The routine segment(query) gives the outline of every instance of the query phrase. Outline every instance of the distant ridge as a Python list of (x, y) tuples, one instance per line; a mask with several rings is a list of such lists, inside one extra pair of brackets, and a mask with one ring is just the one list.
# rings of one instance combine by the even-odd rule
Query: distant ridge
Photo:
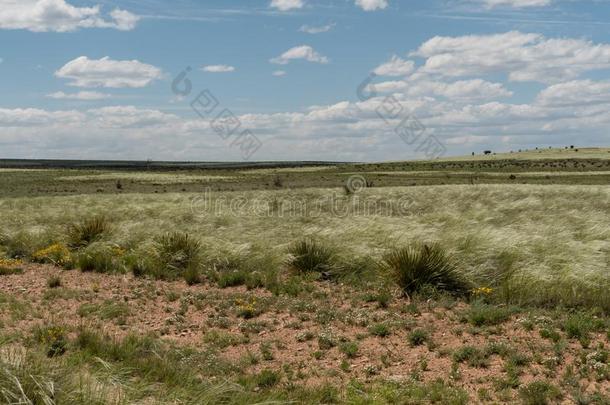
[(0, 168), (41, 169), (55, 168), (62, 169), (120, 169), (143, 170), (176, 170), (199, 169), (232, 169), (255, 168), (276, 168), (343, 165), (356, 163), (352, 162), (312, 161), (273, 161), (251, 162), (203, 162), (187, 161), (183, 162), (161, 161), (133, 161), (111, 160), (72, 160), (50, 159), (0, 159)]

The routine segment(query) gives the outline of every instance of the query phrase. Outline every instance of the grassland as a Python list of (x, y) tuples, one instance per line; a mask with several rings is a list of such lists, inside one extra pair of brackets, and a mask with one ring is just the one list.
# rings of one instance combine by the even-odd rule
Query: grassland
[[(603, 149), (541, 151), (427, 162), (397, 162), (377, 164), (334, 164), (329, 166), (158, 170), (25, 169), (12, 167), (0, 170), (0, 304), (0, 401), (11, 403), (360, 403), (609, 403), (610, 399), (610, 208), (610, 153)], [(432, 245), (440, 254), (421, 268), (444, 273), (445, 282), (431, 281), (409, 288), (396, 272), (412, 270)], [(356, 176), (368, 186), (358, 191), (344, 185)]]

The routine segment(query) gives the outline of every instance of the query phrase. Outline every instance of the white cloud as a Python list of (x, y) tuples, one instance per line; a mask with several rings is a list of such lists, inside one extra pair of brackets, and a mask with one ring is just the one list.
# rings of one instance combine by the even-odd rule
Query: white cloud
[(49, 94), (48, 93), (47, 97), (55, 99), (77, 100), (90, 101), (106, 99), (112, 97), (108, 94), (91, 91), (82, 91), (75, 93), (67, 93), (61, 91)]
[(203, 67), (202, 70), (206, 72), (213, 73), (222, 73), (233, 72), (235, 71), (235, 67), (227, 65), (209, 65)]
[(551, 0), (480, 0), (485, 6), (485, 7), (489, 9), (497, 7), (521, 8), (534, 7), (542, 7), (547, 6), (551, 4)]
[(275, 8), (281, 11), (288, 11), (294, 9), (301, 9), (304, 5), (304, 4), (303, 0), (272, 0), (270, 4), (270, 7)]
[(388, 4), (387, 0), (356, 0), (355, 3), (356, 5), (366, 11), (374, 11), (379, 9), (383, 9), (387, 8)]
[(70, 85), (80, 87), (86, 87), (90, 88), (95, 87), (121, 88), (126, 87), (136, 88), (145, 87), (155, 80), (162, 78), (162, 71), (157, 67), (134, 60), (128, 61), (119, 61), (113, 60), (107, 57), (97, 60), (90, 59), (84, 55), (69, 62), (54, 73), (57, 77), (71, 80)]
[(277, 70), (272, 73), (273, 76), (278, 77), (282, 77), (287, 75), (287, 72), (282, 70)]
[(381, 76), (404, 76), (408, 75), (414, 71), (415, 65), (414, 61), (404, 60), (399, 57), (394, 55), (391, 60), (381, 65), (374, 70), (374, 73)]
[(508, 33), (489, 35), (473, 35), (457, 37), (435, 37), (427, 41), (412, 55), (427, 58), (419, 73), (453, 77), (466, 76), (477, 76), (495, 73), (506, 73), (511, 81), (534, 81), (546, 83), (555, 83), (576, 78), (588, 71), (610, 68), (610, 44), (597, 44), (581, 39), (550, 39), (538, 34), (529, 34), (513, 31)]
[(324, 64), (329, 63), (329, 59), (315, 51), (311, 46), (305, 45), (294, 47), (285, 52), (281, 56), (271, 59), (270, 62), (272, 63), (284, 65), (289, 63), (290, 61), (302, 59), (314, 63), (319, 63)]
[(322, 26), (314, 26), (304, 25), (300, 27), (299, 31), (302, 32), (311, 34), (315, 34), (324, 33), (329, 31), (333, 29), (336, 24), (332, 23), (334, 24), (329, 24)]
[(139, 17), (125, 10), (115, 9), (110, 14), (110, 19), (106, 19), (101, 13), (100, 6), (86, 7), (76, 7), (63, 0), (0, 0), (0, 29), (24, 29), (36, 32), (45, 32), (49, 31), (62, 32), (69, 32), (84, 28), (112, 28), (120, 30), (131, 30), (136, 26)]
[(578, 106), (594, 104), (597, 105), (610, 103), (610, 82), (597, 82), (590, 80), (577, 80), (553, 85), (540, 92), (536, 100), (538, 104), (546, 106)]
[(381, 93), (401, 93), (410, 97), (443, 97), (455, 102), (464, 102), (481, 101), (509, 97), (514, 94), (505, 88), (501, 83), (493, 83), (480, 79), (473, 79), (447, 83), (447, 82), (421, 80), (409, 81), (392, 81), (369, 85), (368, 90)]

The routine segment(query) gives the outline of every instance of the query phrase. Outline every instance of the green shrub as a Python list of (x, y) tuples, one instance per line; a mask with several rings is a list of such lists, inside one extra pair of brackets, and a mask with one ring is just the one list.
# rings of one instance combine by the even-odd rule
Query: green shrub
[(465, 294), (469, 289), (468, 284), (458, 272), (439, 245), (419, 245), (397, 249), (386, 254), (382, 261), (382, 267), (388, 271), (406, 296), (419, 292), (427, 288), (432, 287), (437, 290), (457, 294)]
[(51, 276), (47, 281), (47, 286), (52, 289), (55, 288), (61, 287), (61, 278), (58, 276)]
[(291, 268), (301, 273), (320, 272), (328, 272), (332, 270), (334, 266), (334, 252), (327, 246), (317, 241), (306, 239), (293, 244), (289, 249), (289, 253), (293, 256), (289, 259), (288, 264)]
[(114, 255), (110, 248), (103, 246), (92, 246), (77, 254), (77, 265), (83, 273), (84, 272), (110, 273), (118, 268)]
[(262, 388), (270, 388), (276, 385), (280, 382), (281, 378), (280, 374), (277, 372), (269, 369), (265, 369), (260, 372), (255, 378), (256, 383), (257, 387)]
[(104, 216), (98, 216), (85, 219), (82, 222), (69, 225), (67, 234), (68, 244), (71, 248), (80, 248), (85, 247), (96, 241), (100, 240), (104, 235), (110, 232), (111, 228), (110, 222)]
[(429, 340), (429, 336), (427, 332), (425, 330), (421, 329), (414, 329), (414, 330), (410, 332), (408, 336), (408, 340), (411, 346), (418, 346), (422, 345), (428, 341)]
[(383, 323), (379, 323), (374, 325), (369, 328), (369, 332), (374, 336), (385, 337), (389, 336), (391, 334), (391, 330), (389, 326), (387, 324)]
[(481, 368), (485, 368), (489, 365), (486, 353), (473, 346), (464, 346), (457, 350), (453, 354), (453, 360), (457, 363), (461, 363), (466, 362), (469, 366), (474, 367)]
[(474, 303), (466, 313), (467, 320), (474, 326), (489, 326), (501, 324), (509, 319), (512, 313), (510, 308), (496, 306), (487, 304)]
[(347, 358), (353, 358), (357, 357), (359, 349), (359, 345), (355, 342), (345, 342), (340, 345), (340, 351), (345, 354)]
[(67, 343), (68, 343), (66, 330), (62, 327), (52, 325), (54, 326), (40, 326), (34, 328), (34, 339), (39, 343), (45, 345), (48, 358), (49, 357), (55, 357), (64, 354), (67, 348)]
[(581, 339), (586, 338), (589, 334), (594, 328), (594, 321), (592, 317), (586, 314), (572, 314), (564, 321), (563, 328), (568, 338), (572, 338)]
[(558, 388), (544, 381), (535, 381), (520, 389), (519, 393), (525, 405), (543, 405), (551, 403), (555, 403), (555, 401), (561, 398), (561, 393)]

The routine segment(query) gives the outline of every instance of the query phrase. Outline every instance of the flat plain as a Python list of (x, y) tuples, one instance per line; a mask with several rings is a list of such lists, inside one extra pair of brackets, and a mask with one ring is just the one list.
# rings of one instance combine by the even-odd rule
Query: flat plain
[(590, 148), (518, 151), (504, 154), (426, 161), (217, 168), (168, 167), (137, 170), (109, 165), (102, 169), (41, 167), (13, 163), (0, 170), (0, 400), (9, 403), (212, 403), (453, 403), (566, 403), (609, 404), (610, 392), (610, 150)]

